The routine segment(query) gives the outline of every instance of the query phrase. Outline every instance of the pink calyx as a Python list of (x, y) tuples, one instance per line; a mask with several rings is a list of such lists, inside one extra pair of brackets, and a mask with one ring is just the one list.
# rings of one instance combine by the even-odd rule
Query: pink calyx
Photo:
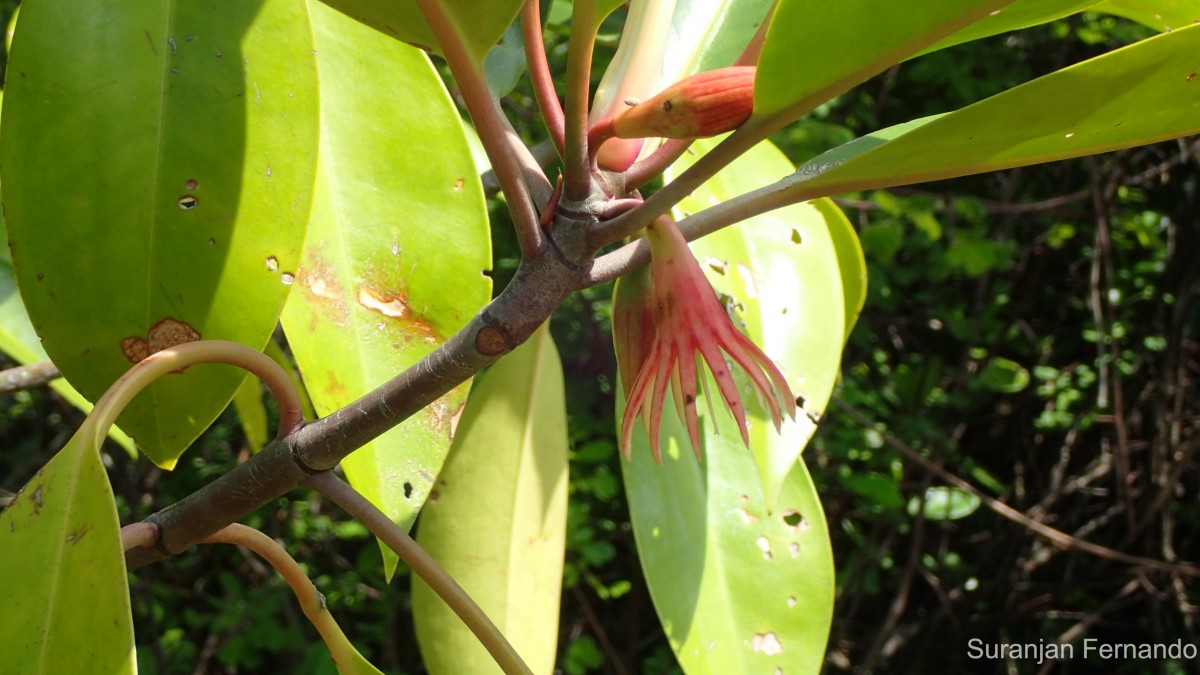
[(765, 402), (777, 431), (781, 426), (784, 412), (794, 420), (796, 403), (784, 375), (763, 352), (734, 326), (674, 222), (663, 216), (647, 227), (646, 235), (651, 248), (651, 293), (653, 300), (653, 337), (635, 335), (628, 327), (618, 335), (618, 360), (622, 361), (622, 339), (627, 353), (645, 356), (624, 359), (622, 371), (629, 371), (638, 362), (638, 373), (630, 385), (626, 379), (627, 406), (621, 424), (621, 449), (626, 458), (630, 457), (633, 420), (640, 414), (647, 422), (653, 457), (661, 463), (659, 444), (662, 411), (668, 384), (672, 387), (676, 409), (685, 422), (694, 451), (701, 458), (697, 412), (697, 351), (713, 376), (725, 404), (737, 422), (743, 442), (750, 445), (744, 406), (724, 355), (743, 369), (755, 390)]

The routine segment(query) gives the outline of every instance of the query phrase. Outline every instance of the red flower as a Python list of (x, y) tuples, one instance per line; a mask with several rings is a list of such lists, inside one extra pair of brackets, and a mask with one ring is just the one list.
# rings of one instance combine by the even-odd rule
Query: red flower
[[(725, 356), (745, 371), (753, 387), (766, 403), (777, 431), (781, 425), (783, 413), (794, 419), (796, 403), (785, 378), (771, 360), (734, 326), (674, 222), (662, 216), (645, 229), (653, 257), (649, 278), (643, 273), (622, 279), (614, 296), (614, 334), (619, 364), (627, 398), (627, 407), (622, 420), (620, 441), (623, 454), (628, 458), (634, 418), (640, 414), (647, 425), (654, 458), (661, 463), (659, 444), (661, 414), (668, 384), (672, 387), (676, 410), (685, 422), (697, 457), (701, 456), (696, 408), (698, 371), (697, 352), (712, 374), (724, 402), (736, 420), (744, 443), (750, 445), (744, 407)], [(629, 377), (636, 368), (636, 377)]]

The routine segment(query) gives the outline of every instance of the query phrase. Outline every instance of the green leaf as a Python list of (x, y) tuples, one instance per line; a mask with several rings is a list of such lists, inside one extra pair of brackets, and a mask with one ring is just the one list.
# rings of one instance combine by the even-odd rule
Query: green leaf
[(263, 389), (261, 382), (256, 378), (248, 377), (234, 395), (233, 403), (243, 428), (250, 451), (257, 452), (267, 443), (269, 437), (267, 413), (262, 399)]
[(875, 0), (843, 0), (839, 2), (814, 2), (810, 0), (779, 0), (759, 61), (755, 87), (755, 118), (782, 116), (786, 120), (798, 118), (836, 95), (845, 91), (963, 27), (1009, 4), (1014, 0), (925, 0), (917, 10), (907, 2), (879, 2)]
[[(8, 235), (2, 211), (0, 213), (0, 350), (22, 365), (39, 363), (49, 359), (33, 326), (20, 296), (7, 243)], [(86, 413), (91, 412), (92, 404), (77, 391), (63, 378), (57, 378), (47, 385), (72, 405)], [(114, 425), (109, 432), (109, 436), (129, 453), (131, 457), (136, 457), (136, 446), (130, 437)]]
[(955, 32), (926, 49), (924, 53), (930, 52), (967, 42), (1053, 21), (1087, 9), (1100, 3), (1102, 0), (1016, 0), (1007, 6), (990, 15)]
[[(19, 363), (24, 365), (46, 361), (48, 357), (30, 321), (19, 294), (11, 266), (7, 263), (0, 261), (0, 349)], [(72, 405), (86, 413), (92, 411), (92, 403), (85, 398), (64, 379), (59, 378), (49, 383), (50, 387)], [(137, 457), (134, 440), (114, 425), (108, 435), (133, 457)]]
[(85, 426), (34, 476), (0, 517), (0, 582), (3, 586), (4, 611), (0, 612), (0, 630), (4, 646), (0, 651), (0, 672), (54, 675), (60, 673), (136, 673), (133, 627), (120, 527), (112, 490), (89, 424)]
[[(496, 98), (507, 96), (516, 87), (527, 68), (527, 62), (520, 23), (514, 21), (504, 33), (500, 40), (488, 53), (484, 63), (484, 74), (489, 89)], [(536, 48), (543, 48), (540, 44)]]
[[(29, 313), (49, 355), (80, 393), (95, 399), (136, 360), (157, 348), (198, 337), (231, 340), (260, 347), (269, 339), (288, 289), (279, 272), (268, 271), (267, 259), (289, 273), (298, 260), (308, 210), (317, 148), (317, 109), (311, 35), (304, 7), (288, 0), (220, 0), (202, 5), (161, 0), (101, 0), (80, 5), (41, 0), (24, 3), (9, 66), (0, 157), (6, 213), (17, 276)], [(125, 411), (120, 422), (154, 462), (167, 468), (229, 402), (246, 374), (233, 368), (197, 369), (159, 381)]]
[[(526, 342), (489, 369), (472, 390), (452, 452), (421, 518), (417, 540), (475, 600), (510, 641), (534, 673), (552, 673), (557, 651), (558, 619), (565, 544), (568, 473), (568, 445), (563, 377), (559, 355), (545, 326)], [(428, 586), (414, 577), (413, 606), (418, 642), (430, 673), (499, 673), (499, 668), (470, 631)]]
[[(725, 304), (735, 307), (735, 321), (782, 370), (802, 404), (795, 423), (784, 423), (782, 435), (776, 433), (765, 410), (754, 400), (745, 401), (752, 423), (750, 429), (751, 447), (759, 468), (767, 505), (773, 508), (785, 478), (816, 428), (815, 420), (823, 414), (840, 370), (840, 357), (848, 322), (845, 315), (848, 307), (858, 305), (862, 287), (853, 289), (854, 297), (848, 298), (843, 288), (843, 267), (830, 231), (837, 230), (848, 260), (855, 260), (857, 241), (835, 205), (818, 201), (771, 212), (707, 236), (692, 244), (692, 249), (718, 293), (732, 298)], [(764, 142), (743, 155), (680, 203), (676, 214), (683, 217), (758, 187), (789, 170), (791, 164), (775, 146)], [(687, 155), (668, 171), (668, 181), (717, 144), (714, 138), (695, 142), (696, 155)], [(859, 261), (847, 262), (844, 274), (861, 280), (863, 271)]]
[(1024, 390), (1030, 382), (1030, 375), (1027, 369), (1015, 362), (1001, 357), (995, 357), (990, 359), (978, 375), (978, 381), (984, 387), (992, 391), (1004, 393), (1015, 393)]
[[(282, 315), (284, 329), (317, 412), (324, 416), (360, 397), (424, 357), (466, 323), (490, 298), (490, 281), (484, 274), (490, 263), (490, 241), (484, 199), (458, 115), (426, 55), (312, 1), (311, 6), (322, 89), (321, 158), (309, 232), (294, 291)], [(465, 384), (341, 462), (351, 483), (393, 520), (408, 528), (426, 498), (448, 450), (459, 411), (468, 392)], [(388, 550), (384, 555), (388, 576), (395, 569), (396, 557)]]
[[(435, 54), (443, 53), (416, 0), (322, 0), (329, 6), (391, 37)], [(437, 0), (447, 13), (451, 22), (462, 36), (468, 50), (478, 63), (483, 63), (486, 54), (499, 40), (520, 10), (524, 0), (489, 0), (483, 3), (472, 0)]]
[(918, 497), (911, 498), (908, 505), (908, 513), (914, 516), (922, 511), (926, 519), (938, 521), (955, 520), (967, 517), (976, 511), (982, 503), (977, 495), (953, 487), (931, 487), (926, 489), (923, 501)]
[(666, 38), (667, 44), (663, 68), (664, 80), (669, 83), (691, 74), (731, 66), (743, 51), (762, 23), (774, 0), (676, 0), (670, 33)]
[(904, 506), (903, 496), (895, 480), (888, 476), (874, 472), (866, 472), (864, 473), (852, 473), (840, 478), (840, 483), (849, 491), (870, 499), (887, 510), (901, 510)]
[(704, 463), (698, 463), (689, 448), (685, 429), (673, 414), (664, 415), (663, 428), (668, 434), (662, 467), (651, 459), (646, 434), (634, 434), (633, 461), (621, 462), (637, 549), (654, 604), (668, 640), (685, 672), (695, 675), (714, 673), (815, 673), (821, 670), (832, 617), (835, 586), (832, 551), (820, 502), (805, 466), (799, 462), (780, 488), (777, 508), (769, 511), (757, 486), (756, 464), (733, 430), (736, 423), (718, 403), (719, 426), (727, 436), (712, 435), (713, 419), (705, 420)]
[(1169, 31), (1189, 26), (1200, 21), (1200, 0), (1108, 0), (1095, 6), (1094, 10), (1127, 18), (1160, 31)]
[(841, 279), (844, 304), (845, 340), (848, 340), (865, 304), (867, 293), (867, 270), (863, 249), (856, 230), (853, 225), (840, 209), (831, 200), (817, 200), (810, 203), (821, 214), (828, 229), (836, 254)]
[(1200, 66), (1194, 56), (1200, 48), (1200, 26), (1192, 26), (1151, 38), (1043, 77), (952, 113), (930, 117), (891, 127), (841, 146), (804, 164), (788, 181), (795, 196), (806, 198), (955, 177), (1121, 149), (1200, 132)]

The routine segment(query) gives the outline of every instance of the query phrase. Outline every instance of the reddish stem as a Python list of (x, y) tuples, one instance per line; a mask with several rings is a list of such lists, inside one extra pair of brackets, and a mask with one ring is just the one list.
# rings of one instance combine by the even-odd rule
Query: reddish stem
[(634, 190), (660, 174), (687, 151), (694, 139), (671, 139), (664, 143), (648, 156), (634, 163), (626, 173), (625, 184), (627, 190)]
[(527, 0), (522, 10), (521, 21), (528, 67), (536, 99), (549, 135), (561, 159), (565, 159), (565, 124), (564, 113), (556, 92), (544, 49), (539, 0)]

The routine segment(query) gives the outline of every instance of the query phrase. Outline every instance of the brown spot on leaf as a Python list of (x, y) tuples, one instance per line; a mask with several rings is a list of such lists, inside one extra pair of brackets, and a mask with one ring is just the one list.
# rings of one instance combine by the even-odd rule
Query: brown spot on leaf
[(69, 543), (76, 543), (91, 530), (91, 525), (85, 524), (78, 529), (68, 534), (65, 540)]
[(180, 344), (201, 340), (201, 334), (187, 323), (171, 317), (166, 317), (150, 328), (147, 339), (136, 336), (125, 337), (121, 342), (121, 349), (128, 360), (133, 363), (138, 363), (150, 355)]
[(44, 502), (43, 493), (43, 488), (39, 486), (34, 491), (32, 494), (32, 499), (34, 506), (34, 511), (35, 515), (39, 515)]
[(313, 310), (308, 328), (310, 332), (315, 332), (322, 319), (331, 321), (338, 326), (346, 326), (348, 317), (348, 311), (342, 290), (335, 275), (319, 256), (319, 252), (326, 246), (323, 240), (314, 244), (306, 254), (306, 261), (296, 272), (296, 279), (312, 300)]
[(132, 363), (137, 363), (148, 357), (151, 354), (147, 341), (140, 337), (125, 337), (121, 342), (121, 347), (122, 351), (128, 360)]
[(455, 191), (461, 191), (465, 184), (464, 178), (458, 178), (455, 183), (454, 188)]

